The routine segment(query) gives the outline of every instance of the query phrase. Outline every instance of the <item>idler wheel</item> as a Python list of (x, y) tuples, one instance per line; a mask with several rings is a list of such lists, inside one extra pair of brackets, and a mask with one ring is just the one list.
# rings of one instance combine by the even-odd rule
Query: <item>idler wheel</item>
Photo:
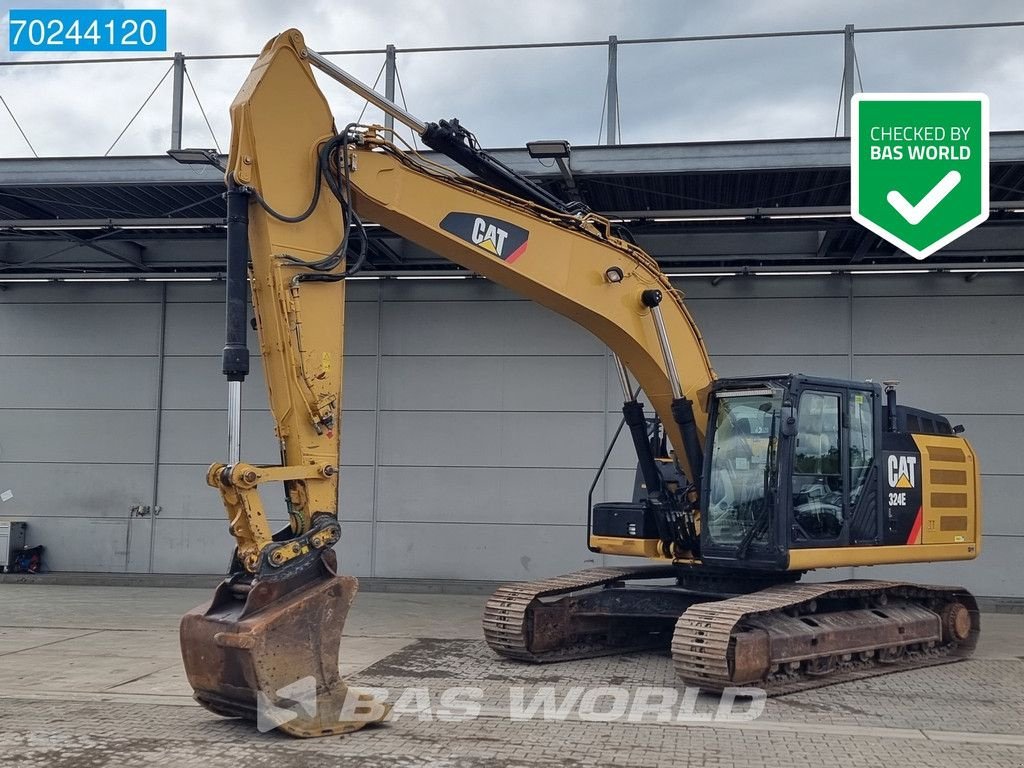
[(949, 604), (942, 609), (941, 615), (943, 639), (947, 642), (962, 643), (969, 637), (972, 625), (970, 611), (961, 603), (955, 602)]

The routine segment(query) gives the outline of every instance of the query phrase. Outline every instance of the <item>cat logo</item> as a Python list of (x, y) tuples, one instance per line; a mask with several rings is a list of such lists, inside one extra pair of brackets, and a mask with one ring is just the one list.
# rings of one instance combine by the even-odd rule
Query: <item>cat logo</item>
[(508, 263), (512, 263), (526, 251), (529, 232), (511, 223), (481, 215), (462, 212), (451, 212), (445, 216), (439, 225), (442, 229)]
[(506, 230), (499, 228), (495, 223), (488, 224), (482, 217), (477, 217), (474, 222), (472, 233), (472, 238), (473, 242), (492, 252), (497, 256), (501, 256), (508, 233)]
[(916, 468), (918, 457), (913, 455), (903, 455), (889, 454), (887, 464), (887, 480), (890, 488), (916, 488)]

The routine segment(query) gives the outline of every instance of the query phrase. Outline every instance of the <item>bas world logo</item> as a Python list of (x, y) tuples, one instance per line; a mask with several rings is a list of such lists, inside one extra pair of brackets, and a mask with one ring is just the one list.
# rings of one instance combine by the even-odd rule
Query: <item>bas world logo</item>
[[(494, 693), (473, 685), (442, 688), (411, 687), (400, 689), (371, 688), (350, 688), (338, 715), (340, 721), (369, 723), (383, 721), (393, 723), (405, 718), (425, 722), (463, 722), (484, 718), (496, 718), (514, 721), (651, 722), (696, 725), (703, 723), (744, 723), (758, 719), (765, 710), (767, 696), (764, 690), (751, 687), (731, 687), (719, 694), (706, 694), (697, 688), (603, 686), (593, 687), (573, 686), (568, 688), (511, 686), (495, 698)], [(317, 712), (316, 681), (311, 675), (278, 690), (273, 699), (260, 692), (257, 699), (257, 724), (261, 732), (270, 731), (300, 716), (314, 718)]]

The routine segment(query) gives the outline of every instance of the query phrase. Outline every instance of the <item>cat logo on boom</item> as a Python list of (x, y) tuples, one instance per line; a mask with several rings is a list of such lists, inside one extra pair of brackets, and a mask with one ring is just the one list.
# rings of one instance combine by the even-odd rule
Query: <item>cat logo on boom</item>
[(500, 257), (503, 251), (504, 244), (508, 234), (506, 230), (499, 228), (496, 224), (492, 223), (488, 224), (482, 217), (476, 217), (474, 224), (472, 234), (473, 241), (485, 249), (491, 251), (496, 255)]
[(483, 215), (463, 212), (451, 212), (446, 215), (439, 225), (442, 229), (508, 263), (512, 263), (525, 252), (529, 235), (528, 231), (511, 223)]
[(887, 466), (888, 483), (890, 488), (916, 488), (915, 475), (918, 456), (890, 454), (888, 457)]

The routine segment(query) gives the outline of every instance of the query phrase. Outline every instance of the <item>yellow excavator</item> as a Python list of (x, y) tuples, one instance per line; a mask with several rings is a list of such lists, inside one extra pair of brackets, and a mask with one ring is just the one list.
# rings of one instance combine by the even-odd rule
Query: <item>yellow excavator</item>
[[(491, 157), (458, 121), (422, 122), (307, 47), (299, 31), (288, 30), (268, 42), (231, 107), (232, 135), (227, 174), (227, 338), (222, 365), (229, 382), (229, 460), (210, 466), (207, 481), (220, 492), (236, 547), (229, 573), (210, 602), (185, 615), (180, 626), (184, 664), (197, 700), (218, 714), (255, 718), (264, 710), (288, 711), (279, 727), (294, 736), (315, 736), (348, 732), (384, 715), (387, 708), (350, 692), (337, 671), (340, 639), (357, 580), (339, 574), (333, 548), (342, 534), (337, 510), (345, 281), (365, 263), (367, 220), (571, 319), (603, 341), (614, 354), (623, 393), (623, 421), (637, 453), (639, 478), (631, 501), (589, 504), (589, 548), (597, 554), (646, 558), (646, 565), (595, 568), (547, 580), (503, 586), (487, 601), (482, 630), (491, 649), (510, 659), (543, 663), (648, 648), (669, 648), (681, 681), (715, 691), (734, 685), (758, 686), (773, 694), (956, 660), (972, 653), (980, 627), (976, 601), (965, 589), (870, 580), (798, 583), (812, 569), (975, 559), (980, 549), (980, 487), (978, 462), (968, 441), (941, 415), (897, 404), (894, 386), (793, 374), (717, 378), (695, 322), (658, 264), (608, 221), (578, 202), (566, 202)], [(274, 467), (247, 463), (239, 457), (240, 383), (248, 372), (248, 290), (283, 461)], [(339, 132), (312, 70), (317, 69), (379, 106), (469, 173), (462, 175), (397, 142), (399, 137), (380, 126), (347, 125)], [(290, 524), (273, 533), (258, 492), (261, 484), (283, 482)], [(296, 687), (305, 679), (310, 696), (297, 707)]]

